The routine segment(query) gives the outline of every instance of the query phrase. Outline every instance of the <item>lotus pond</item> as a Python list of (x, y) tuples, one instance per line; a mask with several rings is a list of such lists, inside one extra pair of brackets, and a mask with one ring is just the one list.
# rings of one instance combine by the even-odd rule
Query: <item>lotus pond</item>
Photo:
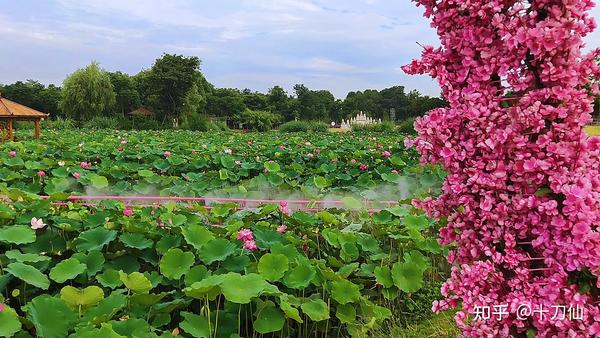
[[(435, 167), (419, 166), (416, 153), (404, 150), (401, 135), (312, 134), (206, 134), (180, 131), (152, 132), (79, 131), (46, 132), (43, 141), (7, 143), (0, 146), (0, 336), (31, 337), (326, 337), (367, 336), (410, 312), (425, 282), (438, 279), (445, 253), (435, 240), (439, 226), (409, 204), (411, 198), (437, 194), (444, 173)], [(69, 195), (111, 195), (204, 196), (279, 199), (278, 203), (262, 203), (243, 208), (237, 203), (180, 203), (172, 201), (150, 206), (127, 204), (114, 200), (102, 200), (90, 205), (66, 200)], [(312, 201), (342, 200), (342, 204), (324, 204), (310, 212), (294, 207), (293, 201), (300, 198)], [(366, 202), (378, 208), (368, 211)]]

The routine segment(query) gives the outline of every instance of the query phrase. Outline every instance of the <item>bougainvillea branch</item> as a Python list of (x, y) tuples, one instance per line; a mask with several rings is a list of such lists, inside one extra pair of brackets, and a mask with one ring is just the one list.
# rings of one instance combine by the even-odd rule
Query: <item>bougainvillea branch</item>
[[(462, 306), (455, 319), (466, 337), (497, 337), (535, 335), (539, 337), (600, 337), (600, 138), (586, 137), (582, 128), (591, 121), (592, 93), (598, 93), (598, 83), (591, 80), (600, 76), (600, 69), (595, 61), (600, 54), (599, 50), (583, 55), (583, 38), (595, 28), (594, 20), (587, 14), (594, 4), (589, 0), (535, 0), (526, 1), (478, 0), (416, 0), (437, 30), (442, 46), (438, 48), (427, 46), (422, 53), (422, 59), (402, 68), (409, 74), (428, 73), (437, 79), (450, 106), (434, 110), (415, 122), (418, 138), (406, 142), (407, 147), (415, 144), (425, 162), (442, 164), (448, 172), (441, 197), (414, 202), (436, 218), (447, 218), (448, 223), (440, 232), (440, 242), (453, 248), (448, 258), (454, 265), (451, 276), (441, 289), (445, 299), (434, 303), (435, 311)], [(486, 306), (493, 309), (505, 305), (508, 314), (481, 319), (473, 317), (474, 309)], [(582, 309), (583, 318), (555, 315), (557, 309)], [(522, 312), (523, 307), (531, 309), (547, 309), (548, 313)]]

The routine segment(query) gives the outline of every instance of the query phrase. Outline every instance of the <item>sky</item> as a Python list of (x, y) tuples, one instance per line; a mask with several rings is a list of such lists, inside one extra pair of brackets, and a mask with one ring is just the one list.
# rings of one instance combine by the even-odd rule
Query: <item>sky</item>
[[(22, 0), (16, 1), (0, 0), (0, 39), (3, 51), (0, 55), (0, 83), (11, 83), (19, 80), (34, 79), (46, 84), (60, 84), (68, 74), (96, 60), (107, 71), (119, 70), (131, 74), (151, 67), (154, 60), (164, 53), (173, 53), (199, 57), (202, 61), (201, 68), (207, 79), (218, 87), (244, 88), (264, 92), (278, 84), (290, 92), (294, 84), (302, 83), (311, 89), (329, 89), (337, 98), (344, 98), (349, 91), (384, 88), (401, 84), (408, 90), (416, 89), (427, 95), (438, 96), (441, 92), (435, 81), (426, 76), (407, 76), (399, 67), (419, 57), (421, 48), (417, 44), (438, 45), (438, 38), (426, 19), (422, 17), (423, 9), (406, 0), (120, 0)], [(598, 30), (585, 40), (600, 47), (600, 34)], [(600, 8), (594, 8), (593, 16), (600, 21)]]

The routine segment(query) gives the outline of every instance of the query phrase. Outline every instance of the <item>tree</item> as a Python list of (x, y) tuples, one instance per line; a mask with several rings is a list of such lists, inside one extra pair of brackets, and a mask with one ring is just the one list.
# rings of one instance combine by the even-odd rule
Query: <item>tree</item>
[(308, 120), (322, 120), (326, 121), (330, 119), (330, 112), (333, 107), (336, 98), (328, 90), (320, 90), (316, 91), (310, 90), (303, 84), (296, 84), (294, 88), (297, 98), (297, 106), (300, 118)]
[(293, 108), (293, 98), (289, 97), (285, 90), (279, 86), (275, 86), (268, 91), (267, 98), (269, 107), (272, 112), (281, 116), (284, 121), (289, 121), (294, 120), (295, 116)]
[(2, 96), (8, 99), (48, 114), (53, 117), (61, 116), (58, 105), (60, 100), (60, 93), (61, 89), (52, 84), (47, 87), (37, 81), (31, 80), (24, 81), (26, 82), (19, 81), (2, 87), (0, 92)]
[(135, 80), (127, 74), (118, 71), (109, 73), (110, 78), (116, 95), (116, 102), (115, 109), (117, 114), (123, 116), (135, 109), (139, 107), (141, 103), (140, 96), (136, 88)]
[(94, 62), (84, 68), (78, 70), (71, 74), (64, 80), (61, 95), (60, 107), (64, 112), (66, 116), (78, 121), (86, 120), (92, 117), (104, 115), (111, 115), (115, 104), (115, 95), (109, 75), (99, 67), (98, 63)]
[(164, 123), (167, 119), (178, 118), (182, 111), (185, 97), (191, 88), (193, 84), (199, 81), (200, 65), (200, 60), (196, 57), (184, 57), (183, 55), (163, 54), (163, 56), (155, 61), (146, 79), (148, 87), (148, 96), (154, 96), (156, 100), (153, 107), (158, 117)]
[(208, 97), (206, 108), (207, 113), (214, 116), (222, 117), (226, 117), (228, 122), (233, 125), (241, 122), (241, 115), (247, 108), (244, 102), (242, 94), (237, 89), (223, 88), (215, 89), (212, 95)]
[(268, 96), (262, 93), (252, 91), (248, 89), (243, 89), (242, 94), (244, 103), (248, 109), (253, 110), (259, 110), (263, 111), (268, 109)]
[[(447, 172), (441, 193), (435, 200), (414, 201), (413, 205), (422, 207), (430, 215), (442, 220), (440, 243), (452, 246), (447, 259), (454, 265), (450, 278), (442, 288), (444, 299), (433, 304), (434, 312), (461, 306), (463, 310), (454, 317), (464, 336), (475, 337), (598, 337), (600, 312), (600, 192), (600, 143), (597, 138), (587, 137), (583, 130), (592, 110), (591, 92), (600, 89), (589, 78), (600, 75), (600, 68), (593, 63), (600, 50), (583, 53), (583, 38), (593, 30), (594, 24), (589, 12), (594, 3), (584, 0), (569, 0), (510, 2), (495, 0), (453, 1), (418, 0), (440, 36), (441, 48), (425, 47), (421, 58), (402, 68), (410, 74), (428, 73), (437, 78), (450, 107), (434, 109), (414, 124), (419, 135), (416, 140), (405, 140), (406, 145), (415, 144), (423, 162), (442, 165)], [(473, 309), (492, 306), (492, 315), (473, 318)], [(565, 317), (557, 307), (576, 309), (580, 318)], [(493, 316), (499, 305), (508, 305), (508, 314)], [(507, 89), (514, 91), (512, 97), (506, 98)]]

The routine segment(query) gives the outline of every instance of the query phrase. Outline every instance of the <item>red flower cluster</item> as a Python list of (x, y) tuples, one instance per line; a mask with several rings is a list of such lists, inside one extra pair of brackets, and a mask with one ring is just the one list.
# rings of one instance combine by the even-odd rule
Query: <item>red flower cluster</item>
[[(538, 337), (588, 337), (600, 335), (599, 287), (600, 263), (600, 138), (586, 137), (582, 129), (591, 120), (592, 104), (591, 92), (598, 92), (597, 84), (590, 82), (590, 78), (600, 76), (600, 68), (595, 62), (600, 50), (582, 55), (582, 38), (594, 29), (595, 23), (588, 13), (594, 3), (589, 0), (546, 0), (525, 2), (490, 0), (416, 0), (437, 30), (442, 48), (425, 47), (422, 59), (402, 68), (410, 74), (428, 73), (438, 80), (451, 107), (434, 110), (414, 123), (419, 136), (404, 143), (408, 146), (416, 145), (424, 162), (441, 163), (448, 173), (440, 198), (414, 202), (434, 217), (447, 217), (449, 223), (441, 231), (441, 243), (457, 247), (449, 256), (449, 261), (455, 264), (451, 277), (441, 289), (446, 299), (434, 304), (435, 311), (463, 304), (455, 320), (466, 336), (477, 337), (521, 335), (532, 328)], [(519, 304), (539, 304), (547, 308), (557, 305), (581, 306), (585, 314), (582, 320), (558, 319), (535, 315), (526, 320), (518, 319), (515, 313)], [(467, 316), (475, 307), (507, 304), (510, 315), (501, 319), (467, 320)]]

